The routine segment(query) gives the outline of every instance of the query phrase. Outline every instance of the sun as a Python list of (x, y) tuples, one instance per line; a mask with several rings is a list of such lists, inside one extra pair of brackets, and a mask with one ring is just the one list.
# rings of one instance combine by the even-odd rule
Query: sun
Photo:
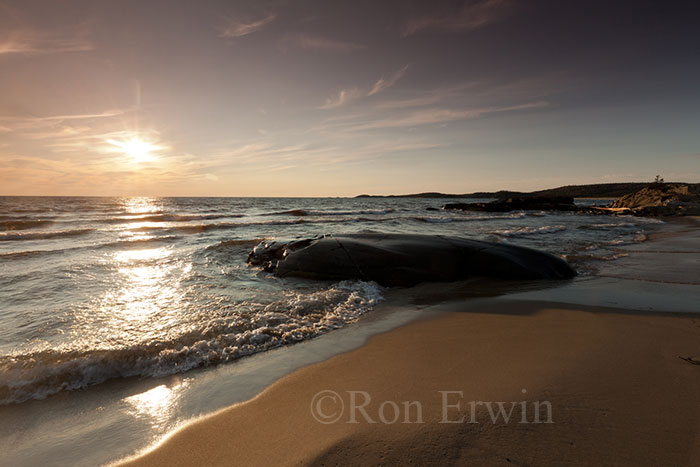
[(163, 148), (143, 140), (137, 137), (134, 137), (126, 141), (108, 140), (106, 142), (116, 147), (117, 152), (121, 152), (131, 157), (134, 162), (143, 162), (150, 161), (154, 159), (153, 153), (162, 149)]

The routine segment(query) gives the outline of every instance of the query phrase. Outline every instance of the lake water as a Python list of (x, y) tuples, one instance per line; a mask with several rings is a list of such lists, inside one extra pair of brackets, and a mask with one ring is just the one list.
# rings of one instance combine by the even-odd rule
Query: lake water
[(591, 274), (601, 261), (613, 261), (623, 253), (615, 247), (644, 240), (645, 227), (658, 221), (640, 218), (584, 215), (565, 212), (530, 212), (490, 213), (432, 210), (441, 206), (443, 200), (402, 198), (317, 199), (269, 198), (132, 198), (0, 197), (0, 404), (16, 404), (62, 392), (90, 387), (115, 378), (162, 376), (228, 362), (248, 355), (305, 340), (343, 327), (373, 310), (385, 292), (379, 285), (360, 281), (324, 282), (277, 278), (246, 264), (247, 253), (262, 239), (306, 238), (317, 235), (368, 232), (439, 234), (517, 244), (543, 250), (568, 259), (582, 275)]

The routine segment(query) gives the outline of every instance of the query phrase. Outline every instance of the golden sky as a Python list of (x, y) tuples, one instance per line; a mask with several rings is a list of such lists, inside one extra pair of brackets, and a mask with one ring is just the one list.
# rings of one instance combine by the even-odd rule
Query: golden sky
[(574, 2), (495, 0), (429, 2), (215, 1), (0, 1), (0, 195), (281, 196), (353, 196), (361, 193), (462, 192), (505, 189), (532, 190), (568, 184), (651, 180), (658, 172), (667, 180), (700, 181), (699, 51), (700, 36), (690, 2), (667, 6), (639, 1), (632, 16), (626, 2)]

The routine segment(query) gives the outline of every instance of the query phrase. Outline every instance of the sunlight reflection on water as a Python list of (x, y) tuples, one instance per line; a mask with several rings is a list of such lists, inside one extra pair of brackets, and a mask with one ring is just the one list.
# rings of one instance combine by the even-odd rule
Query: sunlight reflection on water
[(186, 379), (175, 385), (171, 386), (163, 384), (139, 394), (125, 398), (124, 401), (128, 403), (128, 412), (133, 416), (137, 418), (142, 419), (154, 427), (158, 427), (167, 422), (171, 422), (173, 409), (177, 406), (176, 402), (189, 383)]

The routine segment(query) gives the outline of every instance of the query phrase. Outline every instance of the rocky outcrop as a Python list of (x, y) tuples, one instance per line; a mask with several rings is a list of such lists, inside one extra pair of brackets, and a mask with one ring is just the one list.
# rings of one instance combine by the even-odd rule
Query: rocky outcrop
[(700, 215), (700, 190), (697, 185), (666, 184), (662, 183), (654, 183), (636, 192), (625, 196), (609, 204), (606, 208), (621, 210), (628, 210), (630, 214), (645, 216)]
[(250, 264), (262, 267), (280, 277), (299, 277), (321, 280), (359, 279), (373, 281), (386, 286), (410, 286), (422, 282), (438, 282), (453, 281), (474, 277), (487, 277), (503, 279), (564, 279), (573, 277), (576, 273), (565, 261), (550, 254), (518, 246), (443, 236), (374, 233), (370, 234), (327, 235), (315, 238), (284, 243), (264, 241), (253, 249), (248, 258)]
[(572, 197), (520, 197), (518, 198), (508, 198), (504, 200), (498, 200), (486, 203), (449, 203), (444, 205), (442, 209), (449, 210), (483, 211), (486, 212), (507, 212), (515, 210), (554, 210), (573, 211), (577, 210)]

